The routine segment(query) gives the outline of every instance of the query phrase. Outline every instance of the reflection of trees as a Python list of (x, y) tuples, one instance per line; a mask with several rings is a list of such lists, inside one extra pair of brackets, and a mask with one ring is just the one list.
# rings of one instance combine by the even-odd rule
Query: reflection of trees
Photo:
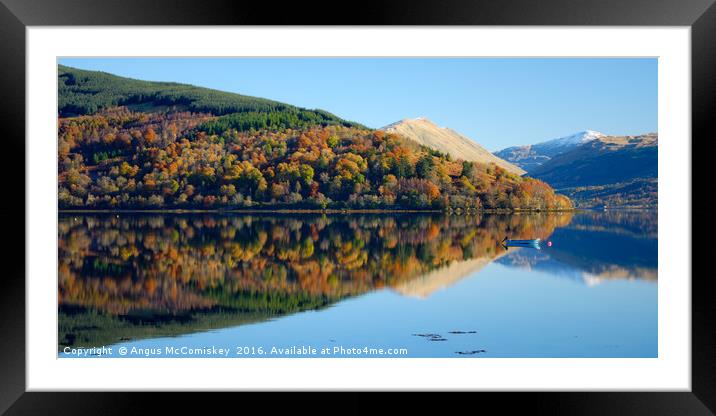
[(399, 287), (429, 272), (463, 260), (495, 257), (503, 251), (499, 243), (506, 234), (514, 238), (548, 237), (555, 228), (570, 223), (571, 213), (499, 216), (384, 215), (346, 216), (246, 216), (192, 215), (108, 216), (96, 215), (61, 216), (59, 223), (59, 304), (62, 312), (81, 310), (156, 324), (157, 316), (176, 317), (197, 312), (255, 314), (274, 315), (321, 307), (343, 298), (384, 287)]

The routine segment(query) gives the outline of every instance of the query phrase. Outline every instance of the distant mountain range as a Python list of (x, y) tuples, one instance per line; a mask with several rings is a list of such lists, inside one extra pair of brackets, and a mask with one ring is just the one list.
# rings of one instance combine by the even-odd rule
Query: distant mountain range
[(587, 130), (573, 135), (532, 145), (512, 147), (499, 151), (494, 154), (526, 170), (528, 175), (547, 182), (559, 192), (569, 196), (580, 206), (614, 206), (653, 207), (657, 205), (658, 151), (658, 134), (652, 133), (636, 136), (608, 136), (598, 132)]
[(599, 138), (606, 137), (602, 133), (590, 130), (586, 130), (572, 135), (550, 140), (532, 145), (518, 146), (510, 147), (494, 153), (495, 155), (518, 166), (528, 172), (530, 172), (546, 163), (553, 157), (557, 155), (573, 149), (578, 146)]
[(654, 178), (658, 177), (657, 166), (657, 149), (658, 139), (656, 133), (639, 136), (603, 137), (591, 141), (555, 156), (546, 163), (531, 171), (531, 175), (544, 180), (560, 188), (580, 186), (590, 186), (622, 182), (637, 178)]
[(493, 163), (517, 175), (522, 175), (526, 173), (524, 169), (493, 154), (471, 139), (451, 129), (439, 126), (426, 118), (421, 117), (413, 119), (405, 119), (380, 128), (386, 132), (398, 134), (419, 144), (449, 155), (453, 158), (480, 163)]

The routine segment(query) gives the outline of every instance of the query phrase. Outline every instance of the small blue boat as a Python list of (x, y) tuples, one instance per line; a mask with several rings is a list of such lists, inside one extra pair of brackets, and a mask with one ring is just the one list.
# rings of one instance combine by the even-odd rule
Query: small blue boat
[(514, 239), (508, 239), (506, 236), (501, 243), (506, 247), (529, 247), (533, 248), (540, 249), (540, 245), (539, 244), (541, 240), (539, 238), (533, 239), (526, 239), (522, 240)]

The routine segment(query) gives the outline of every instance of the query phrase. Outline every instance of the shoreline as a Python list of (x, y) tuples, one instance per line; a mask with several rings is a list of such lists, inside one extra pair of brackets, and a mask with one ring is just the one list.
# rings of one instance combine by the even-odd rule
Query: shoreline
[(313, 214), (397, 214), (410, 213), (433, 214), (455, 214), (469, 213), (492, 214), (557, 213), (566, 212), (585, 211), (590, 209), (577, 209), (545, 210), (494, 210), (490, 209), (484, 210), (465, 209), (454, 210), (386, 209), (234, 209), (230, 210), (216, 209), (100, 209), (59, 209), (57, 213), (110, 213), (126, 213), (130, 214), (139, 213), (173, 214), (256, 214), (264, 213), (277, 214), (294, 214), (298, 213)]

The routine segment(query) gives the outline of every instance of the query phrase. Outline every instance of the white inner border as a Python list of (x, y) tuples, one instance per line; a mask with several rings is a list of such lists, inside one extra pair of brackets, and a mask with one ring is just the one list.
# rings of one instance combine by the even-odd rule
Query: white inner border
[[(691, 137), (690, 28), (556, 27), (400, 28), (265, 28), (35, 27), (27, 27), (27, 174), (27, 280), (27, 323), (26, 342), (27, 390), (124, 390), (361, 389), (560, 390), (691, 390), (690, 362), (691, 221), (690, 168)], [(93, 360), (57, 359), (57, 291), (56, 76), (57, 58), (65, 56), (358, 56), (659, 57), (659, 223), (658, 358), (646, 359), (457, 359), (247, 359), (113, 359)]]

